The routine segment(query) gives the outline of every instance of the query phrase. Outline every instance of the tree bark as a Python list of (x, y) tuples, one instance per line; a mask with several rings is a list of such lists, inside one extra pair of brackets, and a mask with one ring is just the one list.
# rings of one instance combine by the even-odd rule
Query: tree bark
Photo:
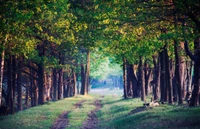
[(124, 99), (127, 99), (128, 98), (127, 91), (127, 68), (126, 64), (127, 66), (127, 61), (125, 57), (123, 57), (123, 81), (124, 85), (123, 83), (124, 87)]
[(85, 90), (84, 95), (87, 95), (90, 87), (89, 86), (89, 80), (90, 66), (90, 52), (88, 49), (87, 54), (87, 61), (85, 73)]
[(144, 73), (143, 68), (144, 70), (142, 58), (140, 55), (139, 61), (138, 72), (139, 73), (138, 77), (139, 75), (138, 79), (139, 85), (141, 89), (141, 99), (142, 101), (146, 101), (145, 89), (144, 82)]
[(45, 85), (44, 80), (44, 66), (41, 62), (38, 66), (38, 84), (39, 90), (38, 88), (39, 92), (38, 104), (44, 104), (44, 89)]
[(200, 45), (200, 38), (198, 37), (197, 37), (194, 42), (194, 48), (195, 52), (194, 55), (190, 52), (188, 46), (187, 42), (186, 40), (184, 47), (185, 45), (185, 50), (187, 55), (194, 61), (194, 87), (192, 92), (192, 96), (190, 100), (189, 106), (194, 107), (192, 106), (197, 106), (199, 101), (198, 102), (199, 98), (199, 85), (200, 69), (200, 49), (199, 51)]
[(168, 97), (168, 103), (171, 104), (172, 104), (173, 100), (172, 99), (172, 71), (173, 73), (172, 68), (172, 60), (169, 61), (169, 57), (167, 51), (165, 51), (166, 61), (166, 73), (167, 75), (166, 76), (167, 84), (168, 88), (167, 86), (168, 91), (168, 95), (167, 93)]
[(166, 45), (160, 53), (159, 52), (160, 63), (161, 69), (160, 74), (161, 72), (160, 77), (160, 89), (161, 93), (160, 98), (162, 102), (167, 101), (167, 85), (168, 83), (166, 79), (166, 74), (167, 76), (166, 71), (166, 55), (165, 57)]
[[(140, 96), (139, 95), (138, 88), (138, 80), (135, 73), (135, 65), (131, 65), (130, 68), (131, 66), (131, 73), (132, 77), (131, 75), (132, 83), (132, 88), (133, 94), (133, 98), (136, 97)], [(139, 89), (139, 91), (140, 91), (140, 90)]]
[(151, 73), (151, 68), (149, 68), (149, 67), (146, 61), (145, 60), (144, 67), (144, 71), (145, 85), (145, 95), (147, 96), (149, 92), (149, 80)]
[(81, 94), (84, 95), (85, 91), (85, 73), (84, 70), (85, 72), (84, 68), (84, 64), (81, 64)]
[(54, 101), (57, 100), (58, 96), (57, 91), (58, 87), (57, 89), (58, 85), (57, 87), (57, 71), (54, 67), (53, 72), (53, 95), (54, 93), (53, 98)]
[(180, 62), (181, 64), (180, 60), (181, 62), (180, 57), (178, 51), (178, 47), (177, 46), (178, 44), (176, 40), (174, 41), (174, 45), (175, 59), (175, 76), (176, 80), (175, 78), (176, 82), (176, 85), (178, 88), (177, 87), (178, 91), (178, 103), (181, 104), (183, 103), (182, 97), (183, 99), (182, 94), (182, 88), (181, 77), (181, 73), (180, 64), (181, 66)]
[(7, 62), (8, 70), (7, 69), (8, 74), (7, 72), (8, 79), (7, 81), (8, 91), (8, 103), (10, 110), (9, 114), (10, 112), (10, 114), (14, 114), (14, 109), (13, 94), (13, 88), (12, 83), (13, 85), (12, 80), (13, 82), (13, 76), (12, 72), (13, 68), (11, 67), (13, 67), (12, 62), (12, 57), (10, 54)]
[[(2, 100), (2, 92), (3, 80), (4, 68), (4, 64), (5, 52), (4, 48), (3, 49), (1, 53), (1, 58), (0, 71), (0, 108), (1, 106), (2, 101), (1, 103)], [(4, 45), (3, 43), (3, 47), (5, 46)]]
[(153, 79), (150, 83), (153, 88), (153, 90), (154, 100), (158, 100), (159, 98), (159, 94), (160, 80), (160, 64), (159, 57), (158, 57), (156, 62), (156, 58), (157, 57), (153, 56), (153, 62), (154, 66), (153, 75)]
[(58, 84), (58, 100), (62, 99), (63, 97), (63, 69), (62, 67), (59, 71), (59, 75)]
[(74, 70), (73, 71), (73, 80), (74, 84), (73, 82), (74, 91), (74, 95), (75, 97), (77, 93), (76, 80), (76, 74)]
[(132, 70), (131, 66), (127, 61), (127, 93), (128, 97), (132, 97), (133, 95), (133, 93), (132, 88), (133, 90), (132, 85)]
[(17, 96), (18, 94), (17, 99), (17, 106), (19, 111), (23, 110), (22, 109), (22, 85), (21, 87), (22, 81), (22, 73), (21, 75), (22, 71), (22, 58), (19, 58), (18, 65), (18, 70), (17, 75), (18, 73), (17, 78)]

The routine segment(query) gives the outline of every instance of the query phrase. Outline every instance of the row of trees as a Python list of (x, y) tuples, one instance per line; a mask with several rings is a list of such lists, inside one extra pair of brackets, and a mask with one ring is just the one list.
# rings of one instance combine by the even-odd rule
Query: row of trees
[[(91, 52), (97, 49), (106, 55), (114, 58), (116, 62), (123, 64), (124, 96), (125, 98), (141, 96), (141, 99), (145, 101), (145, 96), (149, 94), (149, 78), (152, 78), (151, 84), (153, 89), (154, 99), (159, 99), (171, 103), (177, 100), (181, 105), (185, 97), (186, 91), (192, 90), (192, 97), (190, 102), (190, 106), (194, 106), (198, 105), (199, 97), (199, 43), (200, 21), (199, 2), (186, 0), (185, 1), (177, 0), (129, 0), (123, 1), (111, 0), (107, 1), (89, 0), (81, 0), (39, 1), (31, 2), (21, 1), (17, 2), (0, 0), (0, 18), (1, 16), (0, 27), (1, 27), (0, 34), (1, 69), (0, 76), (0, 98), (1, 104), (9, 107), (10, 113), (14, 113), (14, 107), (17, 106), (20, 111), (22, 108), (22, 98), (25, 96), (27, 103), (30, 98), (32, 106), (43, 103), (50, 98), (56, 100), (75, 95), (77, 93), (76, 82), (80, 75), (82, 86), (80, 91), (82, 95), (88, 93), (90, 65), (90, 58)], [(188, 49), (193, 47), (194, 54)], [(193, 66), (194, 70), (193, 82), (192, 77)], [(187, 56), (184, 54), (184, 45)], [(24, 91), (27, 95), (23, 95)]]
[[(124, 73), (123, 77), (124, 83), (124, 98), (135, 97), (141, 96), (141, 100), (145, 101), (149, 91), (149, 83), (151, 84), (151, 88), (153, 91), (153, 98), (156, 100), (167, 101), (171, 103), (178, 101), (179, 104), (182, 104), (184, 99), (187, 99), (191, 91), (192, 92), (192, 96), (190, 100), (190, 106), (195, 106), (199, 104), (199, 52), (199, 42), (200, 44), (199, 29), (200, 21), (199, 2), (186, 0), (187, 1), (175, 0), (157, 0), (153, 1), (143, 0), (133, 0), (129, 1), (109, 1), (98, 6), (99, 10), (99, 14), (102, 14), (99, 20), (101, 20), (100, 24), (105, 27), (102, 37), (108, 40), (104, 40), (104, 45), (110, 49), (106, 48), (111, 54), (115, 56), (118, 61), (123, 61), (123, 69)], [(190, 51), (188, 44), (189, 44), (194, 52)], [(152, 78), (151, 82), (148, 78)]]
[[(39, 104), (43, 104), (47, 101), (52, 100), (59, 100), (65, 97), (75, 96), (77, 92), (84, 95), (88, 94), (89, 77), (90, 67), (90, 52), (93, 48), (95, 46), (91, 35), (91, 26), (89, 26), (90, 21), (89, 20), (91, 8), (82, 1), (70, 1), (62, 0), (60, 1), (34, 1), (30, 2), (22, 1), (1, 1), (1, 12), (0, 16), (2, 20), (0, 22), (1, 29), (0, 34), (1, 69), (0, 76), (0, 107), (2, 107), (2, 111), (6, 113), (8, 111), (12, 114), (17, 110), (23, 110), (23, 104), (28, 105), (35, 106)], [(77, 80), (81, 81), (81, 86), (83, 87), (77, 89)]]

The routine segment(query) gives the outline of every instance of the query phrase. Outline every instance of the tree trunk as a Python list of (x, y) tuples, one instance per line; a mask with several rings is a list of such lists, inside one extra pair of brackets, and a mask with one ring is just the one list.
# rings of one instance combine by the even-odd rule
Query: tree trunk
[(144, 69), (143, 64), (142, 57), (140, 56), (139, 60), (138, 73), (139, 73), (138, 78), (139, 85), (141, 89), (141, 99), (142, 101), (146, 101), (145, 89), (144, 82), (144, 74), (143, 67)]
[(58, 100), (62, 99), (63, 97), (63, 69), (62, 67), (59, 71), (59, 75), (58, 84)]
[(168, 88), (167, 86), (168, 92), (168, 103), (171, 104), (172, 104), (172, 100), (173, 102), (172, 97), (172, 71), (173, 73), (172, 68), (172, 60), (169, 61), (169, 57), (167, 51), (165, 51), (166, 61), (166, 76), (167, 84)]
[(175, 59), (175, 76), (176, 84), (178, 91), (178, 103), (181, 104), (183, 103), (182, 97), (183, 99), (182, 94), (182, 90), (181, 75), (180, 62), (181, 64), (180, 60), (181, 62), (180, 57), (178, 51), (178, 47), (177, 46), (178, 44), (176, 40), (174, 41), (174, 45)]
[(194, 87), (192, 93), (192, 97), (191, 97), (189, 106), (197, 106), (199, 101), (198, 102), (199, 98), (199, 85), (200, 81), (199, 83), (200, 71), (200, 49), (199, 51), (200, 45), (200, 38), (198, 37), (197, 37), (194, 42), (194, 48), (195, 52), (194, 55), (189, 51), (187, 41), (185, 43), (185, 49), (186, 53), (194, 62)]
[(8, 74), (7, 72), (8, 80), (7, 81), (8, 85), (7, 83), (8, 89), (8, 101), (9, 99), (8, 103), (10, 110), (10, 114), (14, 114), (14, 109), (13, 94), (13, 88), (12, 83), (13, 85), (12, 80), (13, 82), (13, 78), (12, 69), (13, 71), (12, 65), (13, 67), (12, 62), (12, 57), (10, 54), (7, 62), (8, 70), (7, 69)]
[(79, 84), (80, 84), (78, 79), (79, 77), (79, 73), (76, 73), (76, 77), (77, 81), (76, 79), (77, 85), (77, 94), (80, 94), (80, 88), (79, 90), (80, 86)]
[(127, 99), (128, 98), (127, 91), (127, 65), (126, 67), (127, 63), (125, 56), (123, 59), (123, 75), (124, 89), (124, 99)]
[(160, 84), (159, 86), (160, 82), (160, 64), (159, 57), (158, 57), (156, 62), (156, 58), (157, 57), (153, 56), (153, 62), (154, 66), (153, 75), (153, 79), (150, 83), (150, 84), (153, 88), (153, 90), (154, 100), (158, 100), (159, 98), (159, 90)]
[(38, 104), (44, 104), (44, 89), (45, 85), (44, 80), (44, 66), (41, 62), (38, 66), (38, 86), (39, 90), (38, 88), (39, 91)]
[(74, 91), (74, 95), (75, 97), (77, 93), (76, 80), (76, 74), (74, 70), (73, 71), (73, 81), (74, 79), (73, 83), (74, 81), (73, 85), (74, 89), (73, 87)]
[(149, 80), (151, 73), (151, 68), (149, 68), (149, 67), (146, 61), (145, 60), (144, 66), (144, 70), (145, 84), (145, 95), (147, 96), (149, 92), (149, 86), (148, 88), (149, 84)]
[(81, 67), (81, 94), (84, 95), (85, 93), (85, 75), (84, 70), (85, 72), (84, 68), (84, 64), (82, 64)]
[(22, 73), (21, 75), (22, 71), (22, 58), (19, 58), (18, 66), (18, 70), (17, 74), (18, 72), (17, 79), (17, 96), (18, 94), (17, 99), (17, 106), (19, 111), (22, 110), (22, 84), (21, 86), (22, 82)]
[[(28, 108), (29, 102), (29, 87), (30, 86), (26, 85), (26, 93), (25, 100), (25, 104)], [(27, 80), (28, 82), (28, 79)]]
[(138, 80), (135, 73), (135, 66), (137, 65), (132, 65), (130, 66), (131, 68), (131, 72), (132, 78), (131, 76), (132, 82), (132, 88), (133, 94), (133, 98), (136, 97), (140, 96), (139, 95), (139, 91), (141, 91), (137, 88), (139, 87), (138, 84)]
[(160, 63), (161, 69), (160, 74), (161, 72), (160, 77), (160, 84), (161, 96), (160, 94), (161, 97), (160, 98), (162, 102), (167, 101), (167, 85), (168, 83), (166, 79), (166, 55), (165, 57), (166, 45), (160, 53), (159, 52)]
[[(5, 51), (3, 47), (3, 49), (1, 53), (1, 58), (0, 71), (0, 108), (1, 106), (2, 97), (2, 93), (3, 79), (4, 69), (4, 65)], [(2, 45), (4, 46), (4, 44)]]
[[(38, 91), (37, 80), (35, 78), (33, 81), (33, 90), (34, 102), (34, 106), (36, 106), (38, 102)], [(36, 72), (34, 72), (35, 77), (36, 76)]]
[(87, 54), (87, 61), (85, 73), (85, 90), (84, 95), (87, 95), (90, 87), (89, 86), (89, 80), (90, 66), (90, 52), (88, 49)]
[(53, 95), (54, 93), (53, 98), (54, 101), (57, 100), (58, 96), (57, 91), (58, 87), (57, 89), (58, 85), (57, 87), (57, 71), (54, 67), (53, 72)]
[(132, 85), (132, 68), (130, 64), (128, 62), (127, 64), (127, 91), (128, 97), (132, 97), (133, 95), (133, 93), (132, 88), (133, 90)]

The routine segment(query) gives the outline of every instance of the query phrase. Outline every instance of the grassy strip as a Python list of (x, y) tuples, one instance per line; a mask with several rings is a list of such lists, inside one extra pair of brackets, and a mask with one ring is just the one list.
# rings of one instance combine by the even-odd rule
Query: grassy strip
[(99, 128), (104, 129), (158, 129), (199, 129), (200, 127), (200, 107), (190, 108), (186, 106), (181, 106), (169, 105), (165, 104), (158, 107), (154, 107), (147, 110), (135, 113), (130, 115), (130, 112), (138, 107), (140, 107), (144, 104), (139, 100), (141, 99), (134, 99), (122, 100), (122, 98), (110, 96), (110, 97), (106, 96), (104, 100), (102, 101), (104, 104), (103, 108), (98, 112), (99, 119), (99, 121), (100, 119)]
[[(89, 111), (93, 110), (94, 108), (93, 106), (89, 105), (86, 104), (91, 103), (94, 101), (94, 97), (88, 96), (76, 96), (78, 97), (69, 98), (54, 102), (48, 102), (48, 103), (44, 105), (38, 106), (19, 112), (14, 115), (2, 116), (0, 116), (0, 129), (37, 129), (49, 129), (61, 113), (65, 111), (70, 111), (69, 116), (69, 120), (70, 126), (74, 127), (75, 126), (79, 126), (83, 123), (86, 118)], [(87, 100), (83, 106), (83, 109), (76, 109), (74, 105), (76, 103), (82, 100)], [(79, 118), (76, 122), (74, 117), (78, 117)]]

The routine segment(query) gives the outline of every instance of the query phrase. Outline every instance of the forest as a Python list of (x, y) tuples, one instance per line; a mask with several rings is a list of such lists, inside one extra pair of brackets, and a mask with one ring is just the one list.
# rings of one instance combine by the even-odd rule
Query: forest
[[(200, 2), (197, 0), (114, 0), (38, 0), (34, 1), (24, 0), (17, 1), (9, 0), (0, 0), (0, 105), (0, 115), (14, 114), (19, 111), (51, 102), (56, 102), (65, 98), (75, 97), (78, 95), (88, 96), (93, 80), (105, 79), (108, 74), (113, 80), (114, 86), (123, 89), (123, 99), (126, 101), (139, 98), (144, 104), (148, 102), (149, 98), (153, 101), (170, 104), (187, 105), (190, 107), (198, 107), (200, 103), (200, 81), (199, 83), (200, 73)], [(111, 70), (106, 69), (110, 66)]]

